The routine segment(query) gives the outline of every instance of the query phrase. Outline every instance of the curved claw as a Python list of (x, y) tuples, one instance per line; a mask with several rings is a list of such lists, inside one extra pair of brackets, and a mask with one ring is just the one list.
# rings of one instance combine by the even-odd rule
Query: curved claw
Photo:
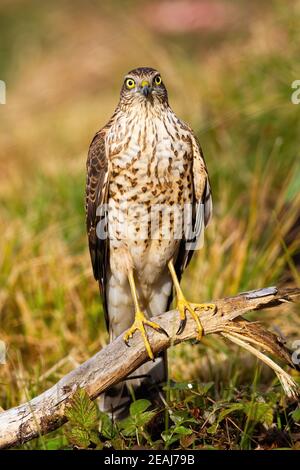
[(150, 327), (159, 332), (165, 335), (169, 338), (168, 333), (158, 324), (147, 319), (142, 311), (138, 310), (135, 315), (135, 319), (133, 325), (127, 331), (123, 337), (124, 343), (125, 341), (126, 346), (130, 347), (129, 342), (135, 332), (138, 331), (141, 333), (149, 358), (154, 361), (154, 356), (148, 339), (146, 329), (145, 331), (145, 326)]
[(157, 328), (157, 330), (158, 332), (163, 334), (167, 337), (169, 338), (169, 336), (166, 330), (161, 327)]
[(177, 329), (176, 335), (180, 335), (184, 330), (186, 325), (187, 320), (186, 316), (184, 319), (181, 319), (178, 330)]
[(180, 335), (184, 331), (186, 324), (187, 320), (186, 315), (188, 311), (194, 320), (196, 324), (197, 328), (198, 336), (197, 335), (198, 340), (201, 340), (203, 333), (203, 328), (199, 319), (198, 314), (199, 311), (204, 311), (213, 310), (214, 312), (217, 310), (215, 304), (191, 304), (182, 296), (180, 296), (177, 305), (177, 309), (180, 314), (180, 322), (179, 327), (175, 335)]

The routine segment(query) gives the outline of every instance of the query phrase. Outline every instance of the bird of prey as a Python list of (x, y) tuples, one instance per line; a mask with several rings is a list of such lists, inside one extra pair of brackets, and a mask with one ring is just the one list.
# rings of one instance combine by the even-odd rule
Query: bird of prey
[[(194, 307), (185, 297), (180, 286), (180, 279), (195, 250), (202, 243), (204, 229), (211, 217), (212, 201), (208, 174), (200, 145), (191, 128), (175, 115), (169, 104), (167, 90), (158, 71), (149, 67), (141, 67), (130, 71), (125, 77), (121, 91), (119, 103), (110, 120), (95, 136), (90, 145), (87, 162), (86, 201), (86, 218), (89, 247), (94, 276), (99, 283), (111, 340), (124, 333), (124, 341), (128, 344), (133, 334), (141, 334), (150, 359), (154, 357), (147, 336), (147, 328), (152, 328), (161, 333), (167, 334), (158, 324), (148, 319), (167, 310), (172, 300), (174, 286), (177, 299), (177, 308), (180, 318), (177, 335), (184, 330), (187, 312), (194, 318), (199, 340), (203, 334), (199, 313), (204, 310), (215, 309), (215, 304), (198, 304)], [(164, 356), (139, 368), (138, 373), (152, 384), (160, 383), (166, 380), (166, 357)], [(112, 411), (122, 407), (129, 392), (118, 386), (105, 393), (102, 398), (102, 409)], [(191, 215), (185, 218), (185, 212)], [(182, 223), (187, 218), (187, 224)]]

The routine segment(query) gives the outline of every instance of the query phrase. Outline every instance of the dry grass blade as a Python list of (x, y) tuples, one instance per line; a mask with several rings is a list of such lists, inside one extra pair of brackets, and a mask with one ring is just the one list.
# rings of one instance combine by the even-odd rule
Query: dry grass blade
[[(297, 398), (299, 395), (299, 390), (298, 386), (289, 374), (284, 371), (280, 366), (267, 356), (257, 349), (252, 346), (247, 342), (243, 340), (236, 334), (226, 333), (222, 333), (223, 336), (229, 339), (233, 342), (247, 350), (251, 353), (257, 357), (267, 365), (272, 368), (278, 377), (287, 396), (291, 398)], [(245, 337), (249, 340), (246, 334)], [(262, 343), (259, 344), (262, 346)]]
[(280, 360), (294, 367), (295, 366), (292, 361), (290, 352), (287, 347), (286, 347), (282, 338), (272, 333), (264, 328), (259, 323), (249, 322), (244, 319), (240, 320), (238, 319), (228, 324), (228, 329), (224, 325), (223, 336), (227, 333), (230, 333), (231, 337), (235, 337), (252, 344), (275, 356)]

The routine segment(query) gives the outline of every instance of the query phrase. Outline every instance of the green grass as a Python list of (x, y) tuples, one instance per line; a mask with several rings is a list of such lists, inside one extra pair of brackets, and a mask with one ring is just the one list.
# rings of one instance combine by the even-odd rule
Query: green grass
[[(276, 284), (299, 285), (299, 235), (300, 169), (299, 164), (300, 107), (291, 103), (291, 83), (300, 77), (298, 53), (300, 10), (296, 2), (263, 2), (246, 11), (248, 3), (235, 4), (244, 10), (239, 28), (221, 32), (196, 32), (174, 36), (158, 32), (141, 18), (144, 2), (110, 2), (110, 7), (103, 8), (100, 2), (76, 2), (76, 9), (66, 0), (51, 8), (30, 0), (8, 2), (0, 8), (0, 41), (7, 49), (0, 62), (0, 78), (7, 81), (7, 105), (0, 107), (0, 218), (2, 230), (0, 241), (0, 337), (8, 345), (8, 362), (0, 367), (0, 406), (5, 409), (15, 406), (51, 386), (66, 373), (106, 344), (107, 338), (97, 284), (93, 280), (85, 234), (84, 199), (85, 163), (87, 149), (94, 132), (104, 125), (116, 105), (122, 77), (127, 70), (137, 65), (152, 65), (161, 71), (169, 90), (170, 103), (178, 115), (190, 123), (201, 141), (211, 178), (214, 202), (214, 217), (206, 235), (205, 247), (194, 258), (183, 279), (183, 287), (190, 299), (202, 301), (234, 294), (240, 291)], [(85, 431), (84, 447), (117, 447), (248, 449), (263, 448), (299, 448), (299, 415), (296, 403), (287, 400), (272, 373), (238, 349), (216, 338), (208, 338), (204, 344), (184, 344), (171, 349), (169, 356), (171, 380), (168, 390), (168, 407), (145, 416), (145, 422), (136, 424), (137, 432), (131, 434), (130, 421), (112, 430), (113, 436), (97, 433), (100, 420), (110, 426), (106, 418), (96, 413)], [(281, 332), (291, 341), (299, 338), (299, 307), (290, 306), (249, 315), (251, 319), (262, 319), (269, 328)], [(24, 445), (25, 449), (72, 448), (76, 442), (67, 423), (59, 430)], [(168, 425), (163, 424), (167, 412)]]

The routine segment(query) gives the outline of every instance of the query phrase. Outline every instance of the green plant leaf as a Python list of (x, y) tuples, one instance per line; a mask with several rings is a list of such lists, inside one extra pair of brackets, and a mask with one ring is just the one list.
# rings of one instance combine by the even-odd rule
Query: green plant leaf
[(214, 382), (208, 382), (206, 383), (202, 383), (198, 385), (198, 387), (197, 392), (202, 395), (207, 395), (208, 391), (211, 389), (214, 384)]
[(101, 441), (100, 440), (98, 432), (92, 430), (91, 432), (90, 430), (90, 442), (91, 442), (97, 445), (98, 450), (99, 449), (103, 448), (103, 445)]
[(218, 424), (228, 415), (235, 411), (242, 410), (244, 410), (245, 406), (245, 404), (243, 403), (237, 403), (230, 405), (228, 408), (220, 412), (217, 421)]
[(46, 440), (45, 444), (47, 450), (57, 450), (61, 449), (66, 446), (67, 446), (68, 442), (66, 437), (68, 437), (64, 435), (60, 436), (57, 436)]
[(207, 427), (207, 432), (208, 434), (212, 434), (212, 435), (216, 433), (218, 428), (219, 423), (217, 420), (216, 422), (212, 424), (208, 429)]
[(217, 419), (207, 430), (208, 433), (211, 434), (215, 434), (219, 425), (224, 418), (228, 415), (235, 411), (240, 410), (241, 410), (244, 408), (244, 404), (240, 403), (236, 403), (229, 406), (229, 407), (220, 412), (220, 413)]
[(128, 437), (133, 436), (136, 434), (136, 430), (137, 428), (135, 419), (131, 417), (127, 417), (119, 423), (120, 429), (121, 429), (124, 436)]
[(105, 413), (100, 411), (98, 411), (99, 419), (100, 417), (99, 426), (99, 431), (101, 435), (103, 435), (104, 438), (108, 439), (112, 439), (116, 436), (116, 431), (112, 421), (109, 416)]
[(72, 444), (80, 448), (87, 448), (90, 444), (90, 434), (87, 430), (80, 427), (74, 427), (66, 433), (67, 437), (71, 444)]
[(300, 420), (300, 408), (298, 408), (292, 412), (291, 415), (294, 421), (298, 423)]
[(89, 429), (93, 427), (96, 423), (98, 418), (98, 410), (96, 404), (91, 400), (86, 392), (82, 389), (78, 389), (73, 396), (65, 414), (68, 419), (73, 426), (78, 426), (82, 428)]
[(161, 434), (162, 438), (166, 444), (168, 446), (177, 441), (181, 438), (180, 437), (179, 435), (173, 435), (169, 430), (167, 431), (163, 431)]
[(120, 425), (121, 430), (122, 428), (122, 433), (123, 433), (125, 437), (132, 437), (136, 435), (136, 433), (137, 427), (135, 422), (131, 417), (124, 419)]
[(185, 435), (189, 435), (192, 434), (193, 431), (190, 429), (183, 426), (176, 426), (174, 431), (175, 431), (176, 434), (181, 436)]
[(146, 411), (139, 416), (136, 421), (138, 427), (142, 427), (148, 424), (155, 415), (156, 414), (155, 411)]
[(186, 411), (177, 411), (175, 412), (170, 413), (170, 417), (172, 421), (176, 424), (191, 423), (197, 423), (199, 422)]
[(213, 434), (216, 432), (219, 425), (224, 419), (228, 415), (236, 411), (241, 411), (246, 414), (248, 418), (252, 421), (258, 422), (265, 423), (270, 426), (273, 422), (273, 408), (270, 404), (262, 402), (247, 402), (243, 403), (236, 403), (232, 404), (227, 408), (221, 411), (215, 423), (207, 429), (208, 434)]
[(172, 381), (168, 386), (164, 387), (164, 390), (167, 390), (168, 388), (174, 390), (190, 390), (194, 388), (195, 388), (195, 384), (192, 383), (187, 381), (178, 382), (174, 382)]
[(136, 435), (136, 431), (142, 428), (148, 424), (155, 414), (155, 412), (153, 411), (147, 411), (143, 413), (142, 413), (138, 416), (130, 416), (126, 418), (120, 422), (120, 428), (122, 429), (124, 436), (128, 437)]
[(273, 422), (273, 406), (268, 403), (258, 402), (254, 403), (250, 402), (248, 402), (244, 404), (244, 411), (249, 419), (253, 421), (267, 424), (270, 427)]
[(142, 413), (146, 410), (151, 406), (151, 402), (148, 400), (144, 399), (140, 399), (133, 402), (130, 406), (130, 414), (132, 417), (138, 415)]
[(166, 444), (166, 446), (170, 446), (173, 443), (179, 440), (180, 440), (181, 437), (186, 436), (193, 434), (192, 430), (183, 426), (173, 425), (175, 426), (173, 426), (167, 430), (162, 432), (161, 435)]
[(117, 437), (111, 440), (111, 446), (116, 450), (125, 450), (126, 448), (126, 444), (122, 438), (121, 437)]

